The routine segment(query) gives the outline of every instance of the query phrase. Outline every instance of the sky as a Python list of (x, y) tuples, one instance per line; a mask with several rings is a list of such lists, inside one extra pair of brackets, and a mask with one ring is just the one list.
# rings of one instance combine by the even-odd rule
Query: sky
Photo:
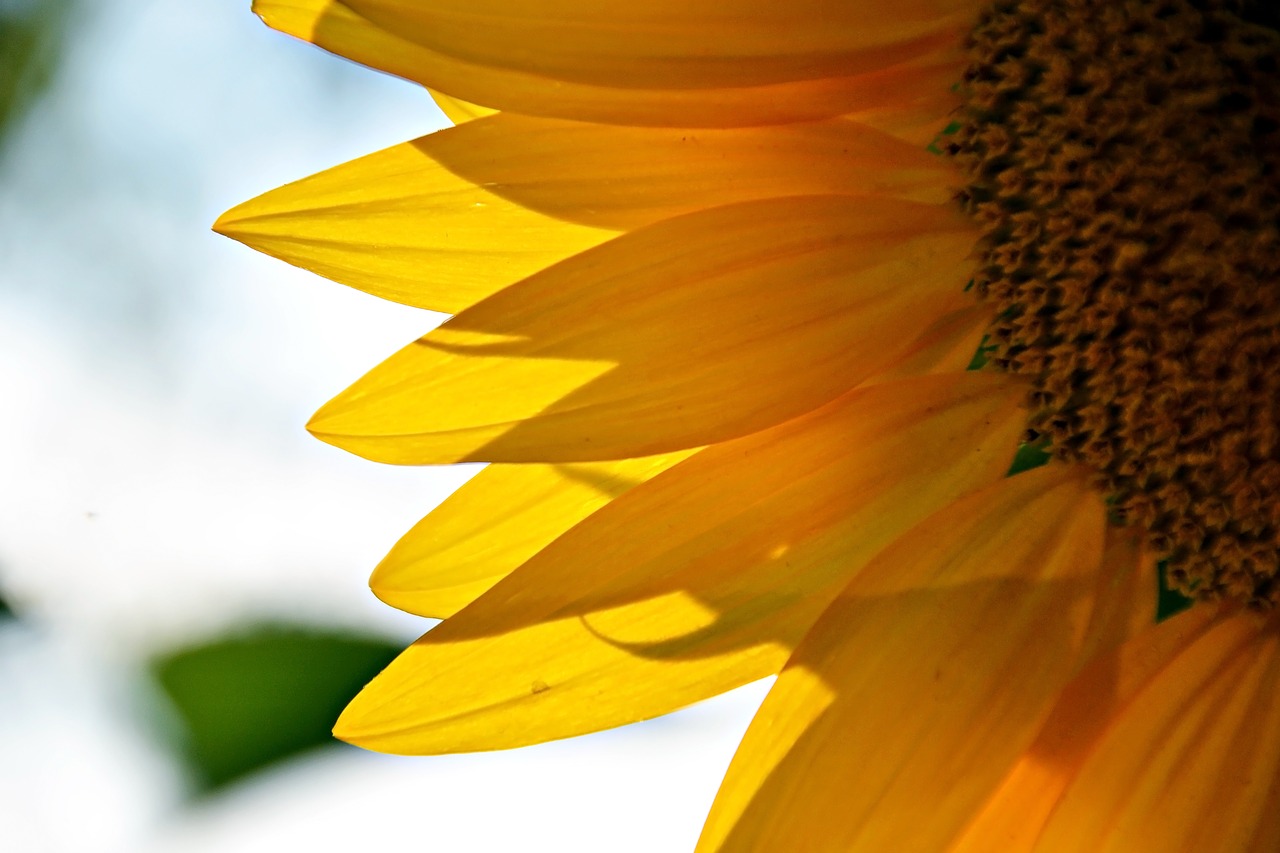
[(368, 71), (266, 29), (244, 0), (91, 0), (76, 13), (66, 60), (47, 95), (0, 154), (0, 401), (0, 588), (26, 618), (0, 630), (0, 822), (13, 849), (52, 852), (338, 850), (377, 845), (384, 850), (691, 851), (717, 783), (766, 685), (757, 684), (661, 720), (613, 732), (506, 753), (421, 759), (378, 756), (343, 746), (299, 759), (191, 807), (182, 769), (153, 735), (163, 708), (138, 674), (148, 655), (266, 618), (342, 626), (408, 643), (430, 624), (385, 607), (366, 590), (367, 574), (398, 536), (477, 469), (386, 468), (311, 440), (302, 427), (313, 410), (387, 355), (442, 321), (440, 315), (386, 303), (252, 252), (208, 230), (220, 211), (277, 185), (443, 126), (446, 122), (418, 87)]

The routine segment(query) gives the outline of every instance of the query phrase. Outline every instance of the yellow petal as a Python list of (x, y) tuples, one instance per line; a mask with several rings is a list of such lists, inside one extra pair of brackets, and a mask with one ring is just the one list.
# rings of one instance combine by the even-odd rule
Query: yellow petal
[(342, 0), (343, 5), (385, 30), (434, 51), (492, 67), (518, 70), (564, 81), (627, 87), (640, 80), (657, 88), (747, 87), (807, 78), (844, 76), (882, 66), (884, 57), (922, 42), (937, 43), (939, 33), (950, 38), (974, 22), (975, 0), (862, 0), (856, 3), (833, 3), (828, 0), (795, 0), (785, 5), (769, 0), (660, 0), (612, 5), (586, 0)]
[(931, 511), (1004, 474), (1021, 424), (1020, 388), (1006, 377), (963, 374), (910, 380), (858, 390), (817, 413), (756, 435), (706, 449), (624, 494), (572, 529), (465, 609), (424, 636), (371, 683), (346, 709), (335, 730), (338, 736), (371, 749), (423, 754), (502, 748), (579, 734), (662, 714), (774, 672), (822, 608), (871, 555)]
[[(442, 161), (491, 154), (492, 145), (482, 152), (468, 147), (475, 140), (478, 121), (377, 152), (269, 192), (225, 212), (213, 229), (267, 254), (386, 299), (452, 314), (551, 264), (612, 238), (617, 231), (577, 224), (532, 211), (450, 170)], [(537, 164), (520, 160), (529, 181)], [(501, 165), (510, 168), (512, 152)]]
[(942, 204), (949, 196), (948, 164), (903, 141), (843, 119), (792, 126), (722, 130), (627, 128), (496, 114), (393, 147), (271, 191), (225, 213), (213, 228), (261, 251), (343, 283), (398, 302), (454, 313), (525, 277), (627, 230), (702, 208), (771, 197), (842, 192), (890, 196)]
[(1104, 508), (1080, 472), (1054, 465), (1007, 479), (938, 513), (877, 556), (841, 594), (795, 652), (747, 731), (714, 806), (698, 849), (702, 851), (941, 851), (1031, 740), (1075, 667), (1088, 623), (1104, 535)]
[(495, 0), (485, 13), (466, 3), (399, 4), (328, 0), (255, 0), (254, 9), (268, 25), (370, 66), (410, 79), (465, 101), (498, 110), (609, 123), (678, 126), (743, 126), (806, 120), (869, 109), (904, 97), (904, 93), (924, 94), (912, 63), (957, 43), (981, 5), (975, 0), (877, 0), (873, 6), (806, 0), (826, 6), (822, 14), (799, 13), (786, 4), (761, 3), (749, 10), (736, 3), (651, 5), (582, 3), (554, 14), (544, 5), (521, 5)]
[(947, 208), (880, 199), (817, 196), (743, 203), (671, 219), (623, 236), (514, 285), (464, 312), (383, 363), (317, 413), (308, 428), (323, 440), (378, 461), (411, 464), (464, 461), (529, 462), (589, 461), (657, 454), (715, 443), (777, 424), (826, 403), (893, 360), (931, 320), (961, 305), (968, 272), (961, 260), (972, 246), (971, 226)]
[[(1032, 746), (1024, 753), (967, 828), (949, 849), (954, 853), (988, 853), (995, 850), (1011, 853), (1033, 850), (1047, 820), (1096, 741), (1106, 730), (1115, 715), (1129, 704), (1151, 679), (1213, 626), (1215, 613), (1212, 607), (1195, 608), (1158, 626), (1151, 624), (1152, 613), (1148, 613), (1148, 627), (1129, 642), (1102, 653), (1062, 692), (1051, 714)], [(1077, 850), (1098, 849), (1083, 843)]]
[(369, 584), (376, 596), (392, 606), (424, 616), (447, 619), (579, 521), (637, 484), (648, 480), (690, 455), (686, 452), (606, 462), (557, 465), (488, 465), (409, 531), (376, 567)]
[(722, 129), (620, 127), (502, 114), (411, 142), (423, 155), (422, 169), (431, 175), (444, 170), (484, 189), (488, 194), (559, 220), (605, 229), (629, 230), (692, 211), (745, 201), (789, 196), (846, 194), (896, 198), (942, 204), (952, 197), (953, 170), (946, 162), (892, 136), (842, 118), (780, 126)]
[(1280, 850), (1280, 637), (1274, 618), (1265, 626), (1255, 614), (1242, 614), (1221, 620), (1177, 649), (1127, 701), (1112, 702), (1109, 723), (1074, 775), (1033, 850), (1048, 853), (1087, 850), (1102, 853), (1126, 853), (1137, 850), (1225, 853)]
[(460, 125), (472, 120), (494, 114), (495, 110), (470, 103), (435, 90), (430, 90), (430, 95), (448, 119), (456, 125)]

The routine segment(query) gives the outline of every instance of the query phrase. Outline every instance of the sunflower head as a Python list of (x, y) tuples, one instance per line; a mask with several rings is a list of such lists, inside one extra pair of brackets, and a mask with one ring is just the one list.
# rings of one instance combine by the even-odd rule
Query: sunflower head
[(1178, 0), (1143, 2), (1025, 0), (989, 9), (968, 38), (972, 62), (964, 76), (964, 122), (948, 148), (969, 179), (960, 201), (985, 231), (976, 289), (995, 309), (991, 338), (994, 364), (1032, 380), (1028, 441), (1044, 441), (1058, 458), (1094, 468), (1117, 523), (1140, 525), (1156, 553), (1168, 558), (1170, 580), (1180, 590), (1201, 599), (1233, 598), (1267, 610), (1280, 601), (1280, 429), (1280, 75), (1280, 33), (1249, 21), (1231, 3)]
[[(646, 719), (774, 673), (779, 676), (742, 743), (704, 829), (700, 851), (1280, 850), (1280, 616), (1257, 615), (1280, 602), (1280, 289), (1280, 37), (1265, 24), (1269, 7), (1230, 0), (650, 0), (255, 0), (268, 24), (431, 88), (457, 125), (279, 189), (227, 213), (218, 227), (262, 250), (378, 295), (456, 315), (376, 368), (320, 410), (309, 426), (323, 440), (374, 460), (403, 464), (493, 462), (408, 533), (374, 571), (374, 592), (399, 608), (444, 619), (360, 692), (338, 721), (338, 736), (379, 751), (433, 753), (516, 747)], [(1205, 603), (1155, 625), (1159, 562), (1174, 586)]]

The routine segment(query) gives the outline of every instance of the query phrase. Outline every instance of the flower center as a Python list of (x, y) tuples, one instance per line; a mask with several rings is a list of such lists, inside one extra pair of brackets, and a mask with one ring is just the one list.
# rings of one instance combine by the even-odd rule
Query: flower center
[(1002, 0), (986, 13), (970, 37), (971, 62), (961, 87), (966, 103), (948, 148), (967, 177), (958, 199), (986, 234), (975, 289), (994, 305), (990, 360), (1032, 381), (1027, 441), (1044, 443), (1057, 458), (1093, 467), (1118, 524), (1141, 524), (1155, 553), (1167, 560), (1169, 583), (1203, 601), (1231, 597), (1263, 609), (1280, 603), (1280, 78), (1280, 33), (1260, 24), (1267, 7), (1236, 0)]

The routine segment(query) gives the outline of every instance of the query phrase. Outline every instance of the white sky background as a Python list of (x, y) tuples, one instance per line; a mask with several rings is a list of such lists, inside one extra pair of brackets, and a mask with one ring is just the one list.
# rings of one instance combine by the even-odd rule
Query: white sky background
[(398, 536), (467, 476), (464, 470), (392, 468), (365, 462), (309, 438), (301, 426), (315, 408), (386, 355), (438, 322), (438, 316), (386, 303), (260, 256), (207, 230), (218, 212), (274, 186), (443, 125), (424, 91), (357, 67), (264, 28), (242, 0), (86, 0), (58, 83), (0, 158), (0, 586), (29, 618), (27, 628), (0, 630), (0, 824), (7, 849), (43, 853), (382, 850), (496, 851), (675, 851), (691, 849), (721, 773), (763, 690), (760, 684), (655, 723), (527, 750), (479, 756), (408, 760), (337, 749), (281, 767), (193, 811), (180, 808), (180, 772), (142, 731), (134, 672), (149, 652), (265, 616), (353, 626), (409, 642), (423, 623), (379, 604), (364, 587), (369, 570)]

